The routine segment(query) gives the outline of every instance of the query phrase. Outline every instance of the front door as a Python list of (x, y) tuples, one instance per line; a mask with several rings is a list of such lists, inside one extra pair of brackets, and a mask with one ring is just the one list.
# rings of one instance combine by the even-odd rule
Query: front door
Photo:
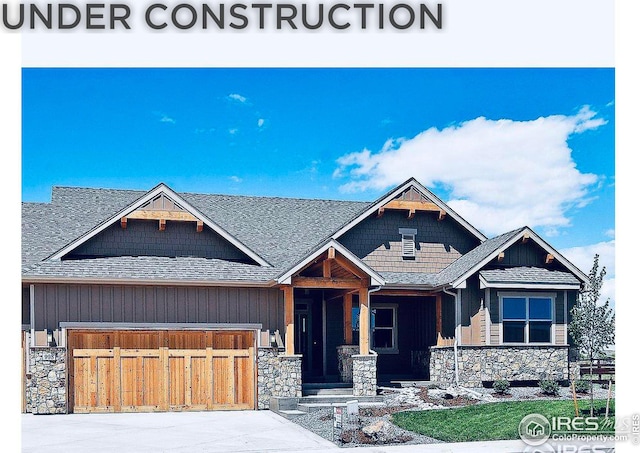
[(302, 368), (303, 378), (307, 376), (311, 373), (313, 361), (312, 334), (312, 300), (307, 301), (295, 301), (295, 318), (294, 322), (295, 330), (295, 354), (302, 354)]

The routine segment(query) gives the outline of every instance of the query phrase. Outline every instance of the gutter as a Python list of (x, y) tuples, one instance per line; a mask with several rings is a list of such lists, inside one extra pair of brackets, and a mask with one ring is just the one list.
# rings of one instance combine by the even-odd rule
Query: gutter
[(458, 309), (459, 295), (458, 293), (454, 293), (450, 291), (445, 288), (441, 289), (444, 293), (454, 297), (456, 312), (456, 326), (454, 338), (454, 356), (455, 376), (456, 386), (459, 386), (459, 378), (458, 357), (457, 347), (458, 343), (458, 315), (459, 317)]

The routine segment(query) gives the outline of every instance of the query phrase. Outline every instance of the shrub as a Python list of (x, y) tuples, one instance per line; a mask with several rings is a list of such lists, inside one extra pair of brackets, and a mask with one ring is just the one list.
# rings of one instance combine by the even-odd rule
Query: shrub
[(556, 396), (559, 394), (559, 382), (552, 380), (539, 380), (539, 386), (543, 394), (547, 395)]
[(585, 394), (589, 392), (590, 390), (590, 384), (588, 380), (584, 379), (580, 379), (580, 380), (575, 381), (575, 389), (576, 393), (580, 393)]
[(508, 392), (510, 386), (509, 381), (505, 380), (497, 380), (493, 382), (493, 388), (496, 393), (500, 394), (504, 394)]

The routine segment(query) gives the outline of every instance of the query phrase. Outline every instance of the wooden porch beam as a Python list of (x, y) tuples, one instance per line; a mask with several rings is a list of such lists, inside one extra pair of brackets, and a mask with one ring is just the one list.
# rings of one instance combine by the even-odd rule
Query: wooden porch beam
[(185, 211), (154, 210), (136, 210), (136, 211), (129, 213), (126, 217), (130, 219), (153, 220), (162, 220), (160, 219), (176, 221), (192, 221), (197, 222), (199, 219), (194, 216), (190, 213)]
[(331, 260), (327, 259), (322, 262), (323, 268), (323, 278), (327, 279), (331, 278)]
[(440, 212), (441, 208), (435, 204), (430, 202), (417, 201), (399, 200), (392, 200), (383, 206), (384, 209), (391, 209), (408, 210), (413, 209), (416, 211), (425, 211)]
[(327, 289), (330, 288), (339, 289), (360, 288), (363, 284), (363, 280), (357, 279), (326, 278), (311, 277), (292, 277), (292, 286), (300, 288), (323, 288)]
[(353, 274), (360, 278), (367, 278), (368, 276), (366, 273), (342, 256), (336, 255), (335, 259), (338, 264)]
[(335, 259), (336, 256), (335, 249), (334, 247), (329, 247), (327, 253), (327, 259), (332, 260), (330, 259)]
[(359, 351), (360, 355), (369, 355), (369, 332), (370, 328), (369, 301), (369, 297), (368, 288), (360, 288), (359, 293), (359, 303), (360, 307), (359, 324)]
[(349, 345), (353, 343), (352, 332), (352, 293), (348, 293), (343, 295), (343, 302), (344, 334), (345, 344)]
[(295, 351), (294, 344), (294, 288), (291, 286), (286, 286), (282, 288), (284, 295), (285, 321), (285, 355), (294, 355)]

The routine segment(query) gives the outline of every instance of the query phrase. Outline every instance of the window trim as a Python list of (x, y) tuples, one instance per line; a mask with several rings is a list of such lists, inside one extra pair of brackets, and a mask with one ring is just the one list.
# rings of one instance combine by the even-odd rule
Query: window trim
[[(500, 336), (499, 340), (501, 345), (510, 345), (519, 346), (526, 345), (530, 346), (547, 345), (556, 345), (556, 340), (555, 336), (556, 332), (556, 301), (557, 293), (519, 292), (498, 292), (499, 323), (500, 327)], [(529, 317), (529, 298), (547, 298), (551, 300), (551, 311), (550, 342), (529, 342), (529, 322), (532, 321)], [(504, 298), (525, 298), (525, 312), (526, 318), (523, 320), (507, 320), (507, 322), (512, 321), (525, 321), (525, 342), (504, 342), (504, 335), (503, 302)], [(550, 320), (533, 320), (534, 322), (538, 321), (545, 322)], [(565, 324), (566, 326), (566, 317)]]
[(391, 328), (387, 327), (381, 328), (385, 330), (392, 330), (392, 342), (393, 346), (390, 348), (381, 348), (379, 347), (374, 349), (372, 345), (373, 343), (375, 326), (374, 328), (372, 323), (370, 323), (371, 328), (370, 335), (370, 348), (379, 354), (399, 354), (398, 341), (398, 303), (371, 303), (371, 315), (373, 318), (373, 310), (382, 309), (392, 309), (393, 315), (393, 325)]

